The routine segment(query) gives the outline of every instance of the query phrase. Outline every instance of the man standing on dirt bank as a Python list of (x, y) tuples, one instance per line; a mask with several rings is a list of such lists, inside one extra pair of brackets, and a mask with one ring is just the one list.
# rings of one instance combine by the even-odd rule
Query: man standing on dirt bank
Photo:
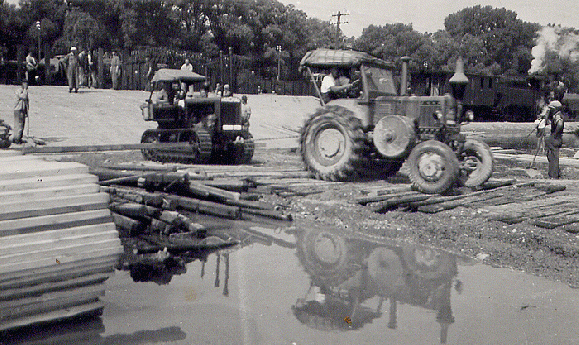
[(71, 52), (65, 57), (66, 71), (67, 78), (69, 89), (69, 93), (71, 93), (73, 89), (78, 93), (78, 83), (77, 76), (79, 65), (79, 61), (76, 52), (77, 51), (76, 47), (71, 47)]
[(553, 98), (553, 99), (549, 104), (549, 110), (547, 116), (548, 121), (550, 121), (551, 130), (549, 136), (545, 140), (546, 153), (549, 164), (548, 174), (550, 178), (557, 179), (560, 177), (559, 162), (559, 150), (562, 145), (562, 136), (564, 128), (564, 122), (561, 102), (565, 93), (563, 85), (558, 84), (551, 93)]
[(28, 92), (28, 81), (23, 79), (21, 88), (16, 91), (16, 102), (14, 108), (14, 130), (13, 143), (19, 144), (23, 143), (22, 139), (23, 135), (23, 131), (25, 124), (26, 117), (28, 116), (29, 101)]

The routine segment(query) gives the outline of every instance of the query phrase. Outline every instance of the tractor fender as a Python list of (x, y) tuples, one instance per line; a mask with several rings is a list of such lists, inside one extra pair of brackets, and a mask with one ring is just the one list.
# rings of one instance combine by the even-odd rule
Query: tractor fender
[(366, 129), (372, 125), (372, 120), (370, 116), (369, 107), (367, 104), (360, 104), (360, 99), (350, 98), (342, 98), (333, 100), (327, 103), (325, 107), (334, 107), (336, 106), (344, 108), (353, 113), (355, 117), (359, 119), (362, 123), (362, 127)]

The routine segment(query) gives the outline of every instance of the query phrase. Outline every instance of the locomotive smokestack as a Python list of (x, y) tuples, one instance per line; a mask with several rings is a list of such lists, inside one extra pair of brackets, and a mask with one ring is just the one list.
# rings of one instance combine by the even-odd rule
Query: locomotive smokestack
[(407, 94), (408, 84), (408, 74), (407, 76), (408, 70), (408, 62), (410, 61), (410, 57), (406, 56), (401, 58), (402, 63), (401, 80), (400, 91), (400, 95), (403, 96)]

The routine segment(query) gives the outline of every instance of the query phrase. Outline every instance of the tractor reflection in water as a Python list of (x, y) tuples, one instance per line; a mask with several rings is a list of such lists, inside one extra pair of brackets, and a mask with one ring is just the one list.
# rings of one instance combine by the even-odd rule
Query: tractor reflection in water
[[(450, 297), (453, 284), (460, 293), (461, 283), (455, 279), (457, 272), (456, 256), (446, 252), (416, 245), (395, 243), (384, 240), (372, 241), (360, 235), (348, 234), (340, 234), (333, 230), (316, 229), (299, 234), (298, 238), (297, 255), (305, 270), (311, 278), (311, 286), (304, 297), (298, 299), (292, 310), (297, 319), (311, 328), (322, 330), (356, 330), (382, 316), (382, 306), (386, 298), (390, 300), (388, 327), (395, 330), (397, 326), (397, 302), (436, 311), (436, 320), (440, 325), (440, 342), (445, 344), (449, 327), (454, 321), (451, 306)], [(377, 306), (369, 307), (366, 302), (378, 296)]]

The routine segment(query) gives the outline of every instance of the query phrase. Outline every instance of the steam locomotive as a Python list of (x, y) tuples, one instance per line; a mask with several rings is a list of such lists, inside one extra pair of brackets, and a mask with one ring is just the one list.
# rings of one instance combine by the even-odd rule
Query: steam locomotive
[[(547, 77), (538, 75), (530, 76), (491, 76), (476, 74), (467, 74), (469, 81), (463, 103), (466, 109), (474, 112), (474, 121), (498, 121), (521, 122), (534, 121), (540, 110), (539, 100), (543, 97), (546, 89), (550, 81)], [(450, 85), (448, 81), (453, 74), (449, 72), (418, 72), (411, 75), (412, 94), (421, 95), (432, 95), (450, 93)], [(566, 111), (570, 118), (576, 118), (579, 114), (579, 95), (567, 93), (563, 101)]]

